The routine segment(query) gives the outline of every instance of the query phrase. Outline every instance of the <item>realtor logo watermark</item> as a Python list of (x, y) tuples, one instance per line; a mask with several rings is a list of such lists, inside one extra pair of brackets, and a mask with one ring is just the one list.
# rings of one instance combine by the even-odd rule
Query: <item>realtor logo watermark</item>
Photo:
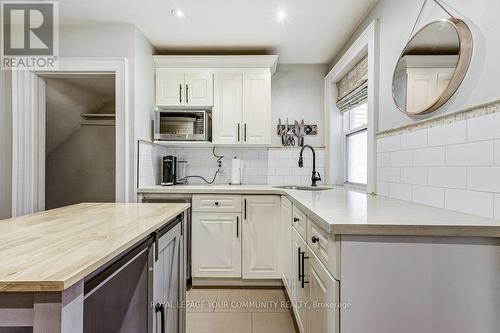
[(30, 70), (53, 69), (57, 66), (59, 32), (58, 29), (58, 3), (54, 2), (2, 1), (1, 6), (1, 69), (26, 69)]

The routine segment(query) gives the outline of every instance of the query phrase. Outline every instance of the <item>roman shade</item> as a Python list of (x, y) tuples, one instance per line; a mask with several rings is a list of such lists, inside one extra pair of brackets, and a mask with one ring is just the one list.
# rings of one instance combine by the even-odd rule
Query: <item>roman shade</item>
[(345, 112), (361, 104), (366, 103), (367, 99), (368, 81), (368, 60), (366, 56), (348, 72), (341, 80), (337, 82), (338, 95), (337, 102), (337, 106), (341, 112)]

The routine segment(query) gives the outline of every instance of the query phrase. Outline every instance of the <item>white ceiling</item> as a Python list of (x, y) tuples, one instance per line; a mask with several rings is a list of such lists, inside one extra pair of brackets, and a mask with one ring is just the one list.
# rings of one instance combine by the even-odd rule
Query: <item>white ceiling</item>
[[(134, 23), (159, 51), (168, 52), (247, 52), (260, 53), (264, 52), (278, 54), (282, 63), (328, 63), (345, 43), (361, 20), (377, 0), (194, 0), (60, 0), (60, 23), (65, 24), (90, 23)], [(284, 9), (286, 16), (284, 23), (277, 23), (276, 14), (279, 9)], [(181, 19), (170, 14), (173, 8), (182, 9), (186, 16)]]

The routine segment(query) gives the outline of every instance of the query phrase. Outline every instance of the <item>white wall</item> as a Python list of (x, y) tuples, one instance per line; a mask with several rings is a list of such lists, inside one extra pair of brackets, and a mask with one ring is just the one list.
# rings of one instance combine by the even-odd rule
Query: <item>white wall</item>
[(151, 140), (151, 125), (155, 96), (155, 66), (152, 56), (154, 49), (152, 45), (140, 31), (136, 29), (134, 35), (134, 91), (135, 99), (134, 103), (135, 115), (135, 132), (136, 140), (139, 139)]
[(303, 118), (306, 124), (318, 124), (318, 136), (305, 136), (305, 143), (315, 146), (324, 146), (324, 78), (328, 66), (324, 64), (278, 64), (277, 71), (272, 77), (272, 145), (275, 146), (281, 145), (281, 139), (276, 133), (276, 126), (280, 117), (283, 123), (285, 123), (287, 116), (291, 125), (296, 120), (301, 121)]
[(0, 219), (6, 218), (11, 216), (11, 181), (12, 149), (12, 119), (10, 109), (10, 98), (6, 98), (11, 95), (10, 88), (10, 72), (0, 70)]
[[(393, 102), (391, 89), (393, 72), (400, 53), (407, 41), (423, 1), (380, 0), (363, 22), (344, 49), (336, 58), (337, 61), (359, 35), (373, 20), (378, 18), (380, 22), (380, 71), (379, 94), (379, 131), (410, 124), (414, 121), (445, 114), (499, 99), (500, 95), (496, 81), (500, 74), (500, 44), (498, 40), (500, 33), (500, 26), (498, 22), (498, 14), (500, 10), (500, 1), (494, 0), (471, 1), (467, 0), (449, 0), (445, 2), (462, 14), (466, 16), (465, 20), (471, 29), (474, 40), (474, 49), (471, 66), (462, 84), (455, 95), (439, 110), (429, 115), (421, 117), (410, 117), (398, 111)], [(444, 18), (448, 16), (440, 8), (429, 0), (417, 29), (431, 19)]]

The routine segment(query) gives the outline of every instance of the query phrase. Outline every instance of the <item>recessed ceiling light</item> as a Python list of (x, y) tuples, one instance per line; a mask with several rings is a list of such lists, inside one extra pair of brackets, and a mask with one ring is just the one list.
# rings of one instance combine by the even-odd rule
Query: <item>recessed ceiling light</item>
[(286, 15), (285, 11), (283, 9), (279, 9), (276, 14), (276, 20), (281, 23), (282, 22), (284, 22)]
[(180, 9), (172, 9), (171, 12), (172, 15), (177, 17), (179, 18), (183, 18), (184, 16), (184, 12)]

